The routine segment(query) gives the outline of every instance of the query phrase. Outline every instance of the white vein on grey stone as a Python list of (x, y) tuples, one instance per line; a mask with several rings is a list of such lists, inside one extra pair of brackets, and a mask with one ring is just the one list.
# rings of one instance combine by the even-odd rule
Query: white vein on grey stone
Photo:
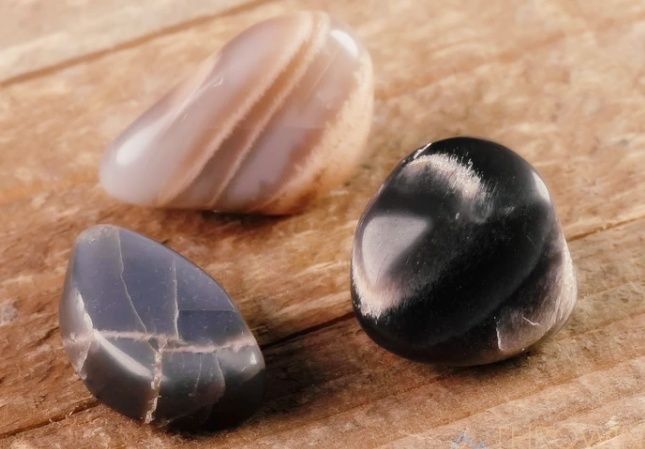
[(125, 331), (103, 330), (96, 329), (106, 338), (117, 339), (128, 339), (136, 341), (147, 342), (151, 340), (163, 340), (169, 343), (180, 344), (185, 344), (185, 341), (173, 335), (161, 334), (147, 332), (133, 331)]
[(178, 284), (176, 263), (174, 257), (171, 262), (172, 280), (173, 285), (174, 299), (173, 303), (174, 307), (174, 321), (173, 319), (174, 327), (174, 332), (176, 337), (179, 338), (178, 323), (179, 316), (178, 291)]
[(93, 335), (76, 336), (78, 335), (72, 333), (69, 338), (63, 338), (64, 345), (70, 347), (79, 346), (83, 348), (80, 357), (72, 360), (72, 364), (79, 377), (84, 380), (86, 378), (86, 374), (84, 370), (84, 366), (88, 356), (90, 347), (94, 340)]
[(65, 345), (71, 348), (78, 347), (79, 349), (80, 356), (72, 360), (73, 367), (81, 379), (86, 379), (86, 374), (84, 368), (89, 352), (91, 345), (94, 340), (93, 333), (93, 324), (91, 318), (87, 312), (79, 290), (74, 287), (74, 305), (78, 308), (82, 315), (83, 319), (85, 333), (82, 335), (71, 333), (69, 337), (63, 339)]
[[(81, 357), (77, 362), (79, 367), (78, 371), (79, 375), (82, 379), (86, 378), (85, 368), (85, 364), (87, 360), (91, 346), (94, 340), (94, 335), (92, 330), (91, 333), (82, 339), (83, 343), (87, 342)], [(91, 330), (92, 322), (90, 316), (84, 311), (84, 319), (87, 324), (88, 322)]]
[(164, 349), (167, 344), (166, 340), (160, 340), (159, 347), (155, 352), (154, 357), (154, 365), (152, 371), (151, 391), (152, 397), (149, 403), (150, 404), (145, 416), (144, 421), (146, 423), (150, 423), (154, 418), (154, 414), (157, 408), (160, 394), (161, 381), (163, 376), (162, 367), (163, 355)]
[(124, 277), (125, 265), (123, 257), (122, 245), (120, 235), (118, 230), (116, 229), (115, 234), (118, 246), (119, 253), (120, 273), (120, 278), (122, 282), (126, 296), (134, 314), (145, 331), (147, 331), (147, 328), (143, 322), (133, 302), (130, 294)]
[(246, 339), (246, 341), (236, 341), (222, 345), (193, 345), (169, 348), (165, 349), (165, 353), (214, 353), (219, 351), (228, 350), (234, 352), (238, 352), (245, 348), (254, 346), (254, 342), (250, 339)]
[(97, 330), (104, 338), (113, 339), (127, 339), (135, 341), (145, 342), (156, 341), (165, 343), (163, 352), (168, 353), (211, 353), (223, 350), (230, 350), (234, 352), (238, 352), (247, 347), (252, 347), (256, 344), (251, 337), (244, 335), (222, 345), (210, 344), (203, 344), (187, 345), (185, 340), (169, 335), (132, 331), (134, 332), (125, 331)]

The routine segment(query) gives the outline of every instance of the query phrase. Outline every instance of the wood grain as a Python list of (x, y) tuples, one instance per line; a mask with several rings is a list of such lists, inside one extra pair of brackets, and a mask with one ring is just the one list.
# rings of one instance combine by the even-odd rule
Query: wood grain
[[(0, 67), (14, 66), (15, 49), (26, 52), (15, 72), (0, 72), (0, 177), (0, 354), (0, 447), (190, 447), (214, 444), (218, 447), (479, 447), (605, 447), (638, 448), (645, 431), (644, 255), (645, 225), (645, 4), (628, 0), (579, 2), (560, 0), (521, 3), (501, 1), (444, 2), (328, 1), (205, 2), (178, 9), (171, 1), (141, 3), (137, 11), (117, 0), (86, 3), (8, 3), (11, 14), (1, 14)], [(484, 136), (510, 145), (538, 167), (551, 189), (572, 248), (582, 295), (572, 320), (556, 338), (524, 358), (489, 367), (458, 371), (416, 365), (381, 351), (366, 338), (352, 318), (347, 286), (352, 233), (362, 208), (397, 160), (425, 141), (461, 134)], [(370, 144), (372, 155), (353, 180), (300, 215), (288, 218), (226, 217), (202, 213), (142, 209), (121, 205), (106, 197), (97, 185), (96, 166), (103, 148), (125, 125), (200, 61), (238, 31), (259, 19), (299, 7), (325, 9), (352, 25), (371, 51), (376, 66), (377, 100)], [(56, 310), (71, 242), (81, 229), (98, 222), (120, 224), (148, 234), (188, 256), (218, 278), (237, 301), (265, 349), (269, 366), (269, 391), (265, 407), (252, 421), (231, 432), (193, 437), (174, 435), (136, 424), (96, 404), (73, 373), (61, 349)], [(145, 11), (144, 26), (134, 25)]]
[(136, 45), (161, 34), (177, 29), (185, 28), (241, 8), (253, 2), (249, 0), (205, 0), (184, 2), (175, 0), (147, 0), (135, 2), (124, 0), (109, 0), (94, 2), (73, 0), (45, 1), (6, 0), (0, 4), (0, 15), (3, 19), (3, 32), (0, 36), (0, 84), (10, 84), (37, 76), (51, 73), (56, 70), (120, 48)]

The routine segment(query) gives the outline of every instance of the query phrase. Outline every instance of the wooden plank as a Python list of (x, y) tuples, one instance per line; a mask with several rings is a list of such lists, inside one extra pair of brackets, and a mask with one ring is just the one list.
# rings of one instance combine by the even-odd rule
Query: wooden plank
[(645, 440), (645, 423), (631, 427), (628, 431), (602, 442), (589, 446), (590, 449), (621, 449), (633, 447), (637, 448), (640, 443)]
[(2, 23), (0, 34), (0, 83), (10, 84), (37, 75), (41, 75), (115, 49), (134, 45), (158, 35), (203, 22), (245, 5), (253, 4), (252, 0), (209, 0), (205, 1), (147, 0), (133, 2), (125, 0), (110, 0), (98, 2), (81, 2), (73, 0), (59, 0), (55, 1), (39, 0), (33, 1), (7, 0), (0, 3), (0, 16)]
[[(644, 408), (642, 397), (643, 358), (602, 368), (587, 375), (588, 365), (570, 372), (560, 373), (560, 368), (551, 364), (545, 367), (545, 359), (558, 355), (551, 353), (527, 364), (541, 364), (543, 369), (529, 369), (523, 366), (507, 367), (505, 377), (499, 372), (436, 376), (421, 372), (417, 366), (400, 367), (399, 360), (368, 360), (388, 365), (394, 375), (386, 384), (376, 379), (388, 379), (387, 372), (376, 370), (373, 376), (366, 378), (368, 373), (356, 370), (339, 379), (329, 380), (321, 387), (316, 380), (293, 396), (271, 400), (267, 411), (237, 430), (209, 435), (186, 436), (166, 433), (134, 423), (101, 407), (92, 408), (55, 423), (13, 437), (6, 441), (9, 447), (67, 447), (73, 443), (80, 448), (107, 447), (126, 447), (133, 442), (142, 446), (190, 448), (211, 445), (224, 448), (244, 447), (360, 447), (443, 448), (466, 441), (484, 442), (486, 448), (511, 447), (585, 447), (612, 438), (630, 435), (632, 427), (641, 425)], [(551, 384), (540, 382), (534, 387), (533, 378), (545, 375), (543, 371), (549, 372)], [(407, 371), (424, 380), (410, 385), (407, 373), (402, 376), (399, 371)], [(577, 430), (566, 429), (567, 421), (577, 423)], [(406, 389), (398, 387), (396, 376), (402, 377)], [(632, 440), (632, 445), (623, 447), (638, 449), (639, 440)], [(370, 381), (376, 384), (373, 389), (363, 385)], [(601, 346), (600, 350), (616, 349)], [(383, 392), (381, 388), (395, 388)], [(85, 438), (79, 442), (79, 434)]]
[[(406, 361), (377, 348), (359, 329), (353, 318), (266, 349), (269, 377), (267, 402), (260, 414), (239, 430), (213, 438), (225, 448), (248, 442), (253, 447), (287, 442), (293, 447), (301, 447), (313, 433), (323, 440), (343, 431), (343, 422), (357, 420), (349, 431), (359, 440), (375, 432), (374, 442), (386, 443), (385, 433), (394, 432), (395, 439), (405, 438), (405, 433), (434, 433), (437, 427), (445, 429), (444, 436), (462, 425), (493, 441), (492, 429), (484, 435), (481, 421), (490, 415), (489, 408), (500, 407), (508, 413), (517, 413), (516, 401), (540, 408), (515, 421), (515, 433), (539, 426), (554, 426), (563, 420), (557, 417), (571, 418), (607, 401), (644, 393), (645, 349), (639, 339), (645, 329), (645, 303), (641, 300), (645, 286), (645, 256), (641, 250), (645, 237), (645, 219), (574, 241), (571, 246), (580, 282), (580, 300), (570, 323), (551, 341), (524, 358), (480, 369), (457, 370), (439, 369)], [(111, 436), (110, 444), (118, 444), (135, 436), (167, 442), (178, 441), (175, 437), (132, 422), (96, 403), (73, 373), (63, 353), (60, 339), (50, 316), (43, 316), (28, 327), (35, 329), (34, 334), (10, 333), (0, 350), (13, 370), (5, 375), (2, 383), (7, 399), (0, 411), (1, 432), (8, 434), (43, 425), (50, 420), (61, 422), (18, 434), (14, 441), (36, 442), (45, 434), (59, 435), (58, 443), (64, 448), (81, 425), (92, 422), (91, 431)], [(407, 421), (415, 412), (419, 415), (408, 430), (393, 430), (398, 421), (391, 414), (405, 415)], [(37, 384), (46, 380), (47, 389), (24, 392), (24, 384)], [(66, 419), (68, 414), (91, 407)], [(31, 358), (22, 355), (38, 352)]]
[[(387, 86), (401, 83), (402, 74), (439, 64), (454, 46), (434, 49), (440, 59), (424, 62), (401, 58), (396, 72), (381, 49), (397, 39), (405, 25), (402, 19), (357, 24), (372, 48), (377, 65), (389, 67), (380, 77), (377, 115), (371, 141), (374, 154), (351, 184), (339, 189), (303, 215), (287, 219), (225, 218), (188, 212), (153, 211), (121, 205), (105, 197), (96, 186), (96, 167), (103, 146), (145, 105), (171, 84), (178, 71), (185, 71), (210, 50), (201, 45), (208, 35), (219, 44), (237, 28), (288, 6), (272, 3), (204, 25), (109, 55), (51, 77), (21, 83), (4, 90), (5, 107), (0, 107), (0, 125), (13, 131), (1, 137), (4, 150), (0, 155), (0, 198), (3, 214), (13, 219), (0, 223), (2, 257), (13, 262), (0, 265), (3, 297), (19, 302), (20, 317), (45, 310), (53, 312), (73, 237), (85, 227), (98, 222), (114, 222), (142, 231), (171, 245), (213, 273), (233, 295), (265, 344), (348, 314), (348, 258), (354, 226), (364, 204), (395, 162), (412, 148), (426, 140), (466, 132), (490, 136), (513, 145), (542, 170), (554, 194), (569, 237), (579, 235), (645, 215), (645, 203), (633, 200), (639, 191), (639, 175), (645, 165), (645, 152), (634, 151), (643, 145), (642, 122), (630, 122), (639, 118), (638, 93), (619, 95), (609, 116), (591, 116), (583, 127), (577, 114), (590, 92), (605, 88), (600, 80), (576, 86), (543, 66), (545, 60), (564, 61), (584, 79), (602, 69), (623, 87), (640, 68), (632, 65), (615, 69), (631, 47), (645, 35), (644, 21), (599, 31), (595, 40), (589, 40), (589, 32), (557, 39), (515, 59), (506, 56), (477, 67), (442, 76), (421, 89), (413, 86), (391, 93)], [(545, 87), (561, 96), (557, 102), (532, 103)], [(449, 27), (435, 27), (427, 32), (439, 41)], [(146, 73), (147, 67), (159, 68), (144, 82), (132, 73)], [(399, 14), (415, 18), (415, 7), (409, 6)], [(419, 45), (425, 38), (421, 35), (401, 46)], [(111, 72), (105, 82), (97, 83), (98, 74)], [(618, 43), (602, 34), (622, 34)], [(529, 20), (556, 19), (545, 13)], [(110, 67), (129, 67), (127, 71), (110, 72)], [(608, 41), (600, 52), (596, 39)], [(354, 4), (347, 5), (346, 16), (357, 8)], [(478, 38), (483, 39), (493, 33), (489, 29)], [(30, 251), (36, 245), (42, 252)]]
[[(324, 380), (308, 380), (292, 373), (291, 387), (295, 386), (294, 376), (299, 378), (299, 390), (288, 396), (269, 399), (264, 412), (239, 429), (212, 435), (185, 436), (167, 433), (137, 424), (100, 406), (75, 414), (64, 420), (10, 438), (7, 443), (16, 447), (66, 447), (73, 443), (80, 448), (103, 447), (122, 447), (132, 441), (144, 446), (190, 448), (208, 444), (223, 448), (242, 447), (276, 447), (295, 448), (308, 447), (402, 447), (445, 448), (467, 436), (472, 441), (485, 442), (486, 447), (582, 447), (581, 441), (594, 444), (629, 433), (631, 428), (642, 423), (644, 407), (639, 395), (643, 396), (643, 357), (625, 363), (615, 357), (601, 365), (580, 355), (586, 350), (571, 346), (564, 354), (550, 351), (523, 364), (514, 364), (492, 371), (483, 370), (473, 373), (436, 375), (420, 366), (401, 366), (402, 360), (384, 357), (358, 359), (355, 364), (373, 363), (372, 367), (355, 368), (349, 373), (329, 373), (329, 360), (309, 361), (307, 367), (323, 369)], [(603, 345), (616, 335), (625, 338), (637, 337), (637, 333), (623, 334), (614, 325), (605, 333), (591, 338), (590, 343), (581, 340), (589, 338), (587, 334), (575, 342), (576, 346), (600, 345), (588, 355), (593, 358), (603, 351), (611, 353), (618, 347)], [(596, 412), (605, 417), (603, 432), (595, 435), (598, 421), (588, 423), (582, 418)], [(350, 341), (348, 351), (355, 356), (356, 346), (368, 344), (366, 340), (352, 341), (345, 331), (333, 335)], [(560, 428), (566, 417), (578, 424), (578, 431), (568, 435)], [(584, 364), (562, 367), (557, 358), (571, 355)], [(610, 414), (603, 410), (604, 404), (615, 404)], [(311, 359), (317, 348), (308, 347), (307, 359)], [(410, 446), (414, 440), (420, 440), (424, 445)], [(531, 441), (532, 446), (518, 446), (523, 441)], [(516, 437), (516, 446), (508, 443)], [(85, 438), (78, 442), (79, 432)], [(638, 445), (624, 446), (637, 449)]]
[[(447, 10), (448, 19), (428, 21), (432, 8), (419, 10), (417, 2), (401, 2), (388, 20), (365, 16), (363, 4), (350, 3), (332, 8), (342, 17), (358, 16), (350, 22), (369, 45), (375, 61), (379, 99), (375, 123), (378, 128), (387, 126), (390, 132), (375, 135), (372, 145), (377, 156), (387, 152), (387, 161), (375, 160), (379, 171), (387, 170), (396, 159), (424, 141), (458, 133), (482, 134), (507, 141), (536, 162), (553, 160), (551, 156), (575, 147), (575, 154), (628, 152), (642, 144), (638, 129), (642, 93), (631, 88), (641, 66), (631, 55), (641, 41), (645, 5), (606, 8), (614, 14), (582, 27), (578, 17), (566, 17), (552, 6), (526, 11), (521, 22), (500, 5), (496, 8), (483, 1), (461, 11), (464, 23), (471, 23), (467, 35), (455, 43), (456, 11)], [(294, 2), (273, 3), (174, 33), (69, 69), (41, 82), (25, 82), (3, 92), (1, 128), (16, 130), (3, 138), (2, 145), (13, 150), (1, 155), (4, 167), (21, 166), (21, 170), (4, 169), (0, 174), (1, 202), (52, 189), (85, 179), (96, 180), (92, 174), (103, 147), (141, 111), (239, 29), (258, 19), (293, 8)], [(542, 95), (546, 87), (558, 100), (535, 102), (536, 94)], [(22, 139), (26, 122), (39, 125), (30, 132), (31, 139)], [(610, 86), (598, 76), (598, 72), (614, 81)], [(52, 120), (62, 113), (68, 120)], [(487, 15), (474, 20), (482, 9)], [(606, 113), (598, 114), (600, 107), (608, 108)], [(494, 33), (501, 26), (507, 33)], [(619, 40), (610, 37), (625, 33)], [(423, 102), (418, 102), (418, 95), (424, 95)]]
[[(15, 447), (53, 447), (43, 436), (56, 432), (55, 444), (67, 447), (81, 431), (101, 444), (128, 445), (135, 441), (160, 447), (189, 446), (205, 443), (160, 433), (130, 422), (97, 405), (68, 367), (57, 334), (56, 306), (72, 239), (82, 228), (101, 221), (122, 224), (167, 242), (214, 274), (234, 296), (268, 353), (272, 383), (265, 411), (241, 430), (213, 437), (218, 444), (294, 447), (310, 444), (405, 447), (417, 440), (440, 447), (469, 439), (486, 439), (490, 447), (504, 447), (486, 427), (491, 423), (488, 411), (510, 420), (517, 412), (565, 397), (563, 408), (551, 410), (563, 420), (550, 419), (549, 410), (517, 419), (519, 442), (532, 442), (531, 427), (556, 435), (572, 446), (628, 444), (643, 426), (629, 410), (639, 412), (642, 380), (642, 336), (643, 222), (645, 207), (641, 184), (645, 163), (645, 90), (641, 81), (645, 43), (645, 4), (629, 0), (575, 3), (553, 0), (510, 6), (503, 1), (443, 2), (395, 2), (273, 1), (249, 6), (223, 17), (180, 18), (169, 27), (168, 0), (146, 9), (152, 28), (139, 30), (145, 38), (113, 32), (109, 24), (124, 13), (115, 5), (104, 19), (93, 15), (111, 2), (92, 7), (91, 48), (74, 42), (45, 62), (37, 58), (0, 90), (0, 211), (5, 219), (0, 222), (0, 412), (0, 433), (16, 437), (0, 441)], [(349, 318), (348, 259), (354, 226), (364, 204), (397, 160), (422, 142), (463, 133), (485, 136), (509, 144), (538, 166), (552, 190), (578, 266), (584, 300), (559, 340), (531, 357), (462, 377), (455, 373), (415, 365), (377, 351)], [(377, 101), (372, 138), (373, 155), (354, 179), (304, 214), (282, 219), (220, 217), (211, 214), (155, 211), (121, 205), (105, 197), (96, 184), (96, 165), (103, 147), (125, 125), (200, 60), (243, 27), (259, 19), (298, 7), (328, 9), (352, 25), (371, 49), (377, 70)], [(23, 36), (0, 14), (0, 28), (9, 30), (14, 47), (32, 38), (37, 57), (39, 37), (65, 30), (80, 40), (82, 4), (50, 20), (33, 21)], [(589, 382), (599, 385), (598, 404), (579, 404), (575, 400)], [(610, 413), (620, 417), (620, 432), (599, 422)], [(461, 426), (470, 431), (458, 442), (446, 439)], [(382, 420), (410, 420), (398, 430)], [(570, 431), (576, 419), (585, 429)], [(420, 394), (430, 397), (429, 402), (415, 402)], [(549, 441), (536, 441), (535, 447), (549, 447)], [(181, 14), (198, 14), (193, 5)], [(428, 415), (410, 416), (417, 408)], [(0, 51), (0, 66), (9, 58)], [(625, 385), (610, 382), (613, 375)], [(481, 395), (475, 383), (484, 382)]]

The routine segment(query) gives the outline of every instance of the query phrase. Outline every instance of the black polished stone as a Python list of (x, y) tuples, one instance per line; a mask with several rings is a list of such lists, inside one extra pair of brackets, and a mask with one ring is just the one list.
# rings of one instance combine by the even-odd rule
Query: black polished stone
[(63, 295), (60, 305), (60, 324), (65, 348), (76, 371), (91, 392), (101, 401), (118, 411), (133, 418), (184, 427), (222, 427), (235, 424), (247, 417), (257, 408), (262, 398), (264, 386), (264, 359), (256, 340), (226, 292), (207, 274), (177, 253), (137, 233), (109, 225), (101, 225), (86, 230), (77, 239), (69, 266)]
[(533, 167), (514, 152), (493, 142), (471, 138), (453, 138), (430, 144), (415, 151), (398, 165), (365, 210), (356, 231), (352, 260), (352, 294), (355, 313), (368, 335), (388, 350), (411, 359), (454, 365), (471, 365), (495, 362), (515, 355), (560, 329), (572, 311), (576, 297), (576, 282), (570, 255), (545, 184)]

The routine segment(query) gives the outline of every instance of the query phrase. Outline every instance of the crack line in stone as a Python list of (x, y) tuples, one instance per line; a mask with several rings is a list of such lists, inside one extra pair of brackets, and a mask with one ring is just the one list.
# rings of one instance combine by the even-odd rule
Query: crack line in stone
[(87, 345), (84, 349), (82, 356), (77, 363), (79, 368), (77, 372), (84, 381), (87, 376), (85, 369), (85, 364), (89, 355), (90, 349), (94, 340), (93, 325), (90, 317), (88, 313), (84, 310), (84, 319), (89, 322), (90, 330), (89, 335), (84, 338), (87, 340)]
[(161, 382), (163, 374), (162, 370), (163, 352), (167, 344), (167, 340), (161, 340), (159, 347), (155, 352), (154, 360), (153, 373), (151, 384), (151, 393), (152, 395), (149, 408), (146, 413), (144, 420), (145, 423), (150, 423), (154, 418), (154, 414), (157, 408), (160, 395)]
[(244, 348), (248, 347), (253, 346), (253, 343), (249, 341), (250, 342), (235, 342), (223, 345), (195, 345), (172, 348), (168, 348), (165, 352), (170, 353), (193, 353), (197, 354), (206, 353), (214, 353), (218, 351), (225, 350), (231, 350), (237, 352)]
[(145, 342), (151, 340), (164, 340), (170, 343), (185, 344), (184, 341), (171, 335), (144, 332), (134, 331), (123, 331), (103, 330), (97, 329), (105, 338), (122, 339), (127, 339)]
[(175, 260), (173, 257), (171, 268), (172, 272), (172, 276), (174, 296), (174, 308), (175, 306), (174, 315), (174, 330), (175, 334), (179, 339), (178, 322), (179, 317), (178, 294), (178, 286), (177, 269)]
[[(254, 342), (249, 336), (244, 336), (240, 339), (220, 345), (212, 344), (199, 344), (187, 345), (185, 341), (180, 338), (176, 338), (165, 334), (158, 334), (152, 333), (102, 330), (96, 330), (103, 338), (110, 339), (126, 339), (149, 343), (152, 339), (164, 344), (164, 353), (211, 353), (223, 350), (231, 350), (236, 352), (244, 348), (254, 346)], [(176, 347), (166, 347), (169, 345), (180, 345)]]
[(91, 333), (90, 335), (79, 338), (74, 337), (68, 338), (63, 338), (64, 345), (72, 346), (80, 344), (83, 349), (80, 357), (76, 361), (72, 361), (72, 364), (80, 378), (85, 381), (86, 377), (86, 374), (84, 370), (84, 367), (89, 354), (90, 347), (94, 341), (94, 337)]
[(63, 338), (64, 346), (69, 345), (73, 347), (80, 343), (81, 354), (79, 358), (72, 360), (72, 364), (75, 370), (81, 379), (85, 380), (86, 376), (84, 369), (85, 364), (88, 357), (91, 346), (94, 341), (93, 323), (85, 307), (85, 304), (79, 290), (75, 286), (75, 299), (82, 308), (83, 318), (85, 326), (84, 331), (86, 331), (85, 335), (70, 334), (70, 338)]
[(141, 325), (147, 333), (147, 328), (140, 316), (134, 304), (126, 283), (124, 278), (125, 264), (123, 255), (121, 239), (119, 231), (115, 231), (118, 249), (119, 251), (119, 258), (121, 270), (120, 271), (120, 278), (122, 282), (124, 289), (126, 297), (134, 313), (134, 315)]

